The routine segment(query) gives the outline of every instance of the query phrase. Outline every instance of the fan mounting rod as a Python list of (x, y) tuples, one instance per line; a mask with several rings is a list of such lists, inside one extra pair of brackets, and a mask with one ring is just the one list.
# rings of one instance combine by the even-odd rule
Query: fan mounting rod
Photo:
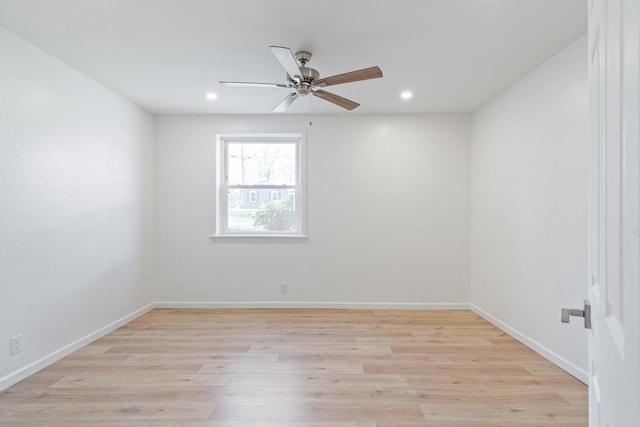
[(311, 52), (305, 51), (297, 51), (295, 55), (296, 59), (300, 62), (302, 66), (305, 66), (307, 62), (309, 62), (312, 56)]

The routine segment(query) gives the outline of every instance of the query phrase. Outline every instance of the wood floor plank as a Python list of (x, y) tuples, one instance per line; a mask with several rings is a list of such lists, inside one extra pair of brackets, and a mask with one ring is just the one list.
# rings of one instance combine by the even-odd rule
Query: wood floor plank
[(415, 404), (402, 404), (396, 403), (387, 405), (370, 402), (334, 402), (328, 403), (320, 402), (304, 405), (297, 401), (287, 402), (270, 401), (257, 403), (247, 402), (222, 402), (217, 405), (211, 419), (234, 420), (254, 420), (275, 421), (280, 420), (301, 421), (310, 420), (323, 421), (348, 422), (353, 420), (373, 422), (382, 421), (421, 421), (425, 419), (419, 406)]
[(408, 427), (587, 426), (587, 387), (516, 340), (469, 311), (241, 309), (156, 309), (0, 393), (0, 426), (28, 427), (179, 427)]

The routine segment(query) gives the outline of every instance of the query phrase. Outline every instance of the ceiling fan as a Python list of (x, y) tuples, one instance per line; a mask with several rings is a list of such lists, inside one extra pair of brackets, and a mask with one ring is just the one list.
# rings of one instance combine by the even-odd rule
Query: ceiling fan
[(287, 72), (287, 83), (282, 84), (270, 83), (219, 81), (222, 86), (257, 87), (272, 87), (293, 89), (294, 91), (281, 101), (272, 111), (277, 112), (285, 112), (297, 98), (311, 94), (348, 110), (352, 110), (361, 104), (323, 90), (319, 88), (340, 84), (383, 77), (381, 69), (376, 66), (320, 79), (319, 71), (306, 66), (312, 55), (309, 51), (298, 51), (295, 55), (288, 47), (274, 46), (269, 46), (273, 53)]

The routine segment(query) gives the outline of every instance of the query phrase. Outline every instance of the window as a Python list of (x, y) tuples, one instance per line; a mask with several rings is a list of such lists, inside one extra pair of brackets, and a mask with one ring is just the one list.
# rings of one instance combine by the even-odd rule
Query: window
[(269, 134), (251, 135), (230, 134), (218, 135), (217, 160), (218, 173), (217, 180), (217, 203), (216, 236), (304, 236), (303, 206), (302, 199), (304, 194), (302, 165), (303, 143), (302, 134)]

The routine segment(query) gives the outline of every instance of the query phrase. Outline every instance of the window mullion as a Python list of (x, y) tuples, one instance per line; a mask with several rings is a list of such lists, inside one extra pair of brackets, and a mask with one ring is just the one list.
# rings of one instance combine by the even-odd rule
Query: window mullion
[(294, 185), (249, 185), (235, 184), (233, 185), (228, 185), (226, 189), (244, 189), (248, 190), (257, 189), (267, 189), (265, 190), (274, 189), (294, 189), (298, 186)]

